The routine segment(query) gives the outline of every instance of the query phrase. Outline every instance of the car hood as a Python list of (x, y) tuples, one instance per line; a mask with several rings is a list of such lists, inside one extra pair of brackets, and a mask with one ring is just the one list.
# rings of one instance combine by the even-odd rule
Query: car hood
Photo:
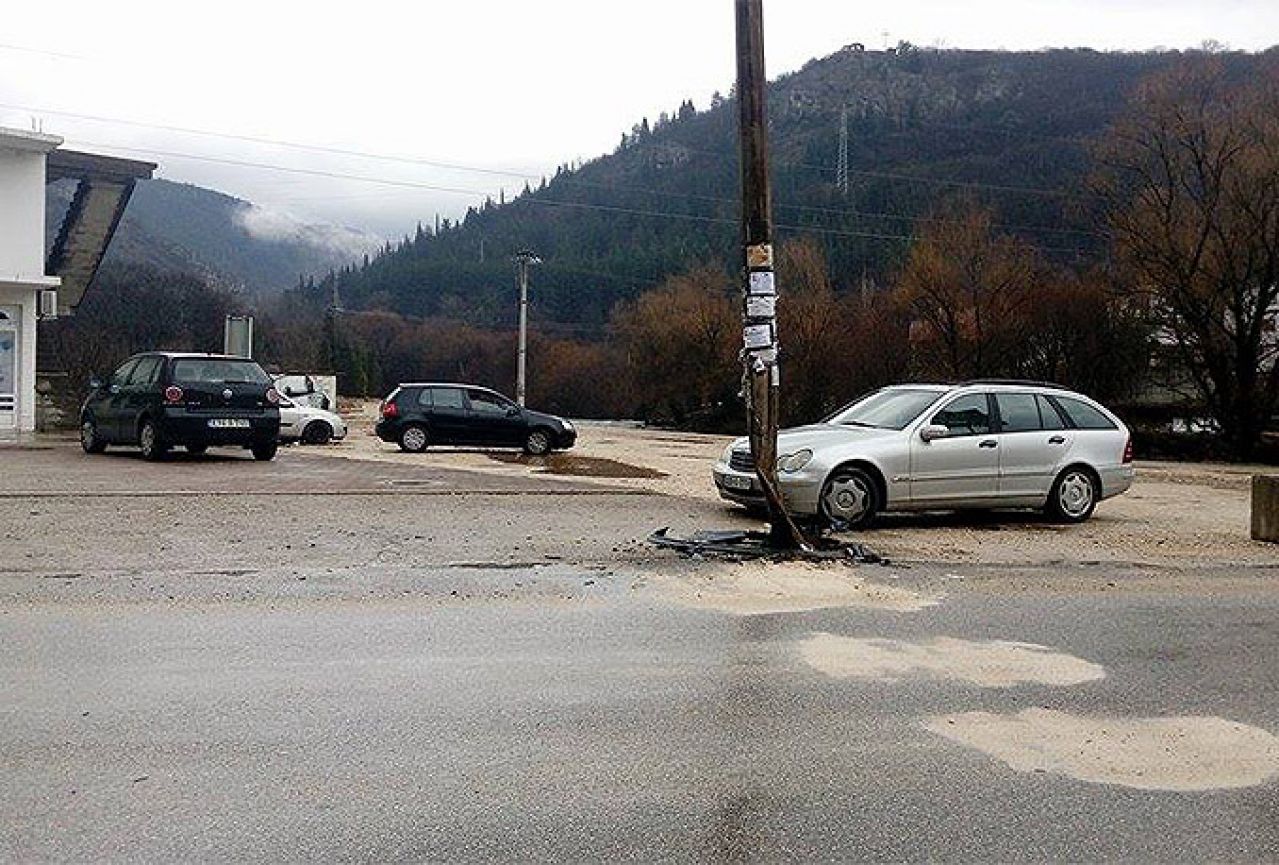
[(529, 410), (525, 410), (526, 419), (531, 424), (542, 424), (559, 429), (563, 429), (565, 425), (564, 420), (557, 416)]
[[(826, 448), (874, 441), (901, 434), (898, 430), (877, 429), (820, 423), (780, 431), (778, 438), (778, 454), (784, 455), (807, 449), (817, 452)], [(749, 447), (748, 438), (739, 438), (734, 443), (734, 449)]]

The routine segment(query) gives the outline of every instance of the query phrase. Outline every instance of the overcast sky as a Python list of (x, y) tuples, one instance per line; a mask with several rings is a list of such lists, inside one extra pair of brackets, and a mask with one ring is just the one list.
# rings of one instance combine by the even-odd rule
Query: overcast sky
[[(310, 220), (325, 220), (394, 236), (409, 230), (417, 219), (457, 215), (503, 186), (512, 191), (523, 185), (519, 177), (276, 147), (246, 141), (77, 119), (53, 111), (529, 174), (553, 173), (555, 165), (608, 152), (638, 118), (672, 110), (687, 97), (703, 108), (715, 90), (727, 92), (733, 80), (733, 3), (728, 0), (423, 0), (416, 2), (302, 2), (221, 0), (211, 3), (64, 0), (54, 3), (9, 3), (0, 21), (0, 125), (30, 127), (33, 114), (71, 146), (157, 160), (162, 177), (210, 186)], [(1209, 38), (1248, 51), (1279, 43), (1279, 0), (765, 0), (767, 58), (770, 78), (857, 40), (872, 48), (904, 39), (923, 46), (1023, 49), (1086, 46), (1104, 50), (1197, 46)], [(193, 160), (190, 155), (466, 190), (476, 194), (404, 188)]]

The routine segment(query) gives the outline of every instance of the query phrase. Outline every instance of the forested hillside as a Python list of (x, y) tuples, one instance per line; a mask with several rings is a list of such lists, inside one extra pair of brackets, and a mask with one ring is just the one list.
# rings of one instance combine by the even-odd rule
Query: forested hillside
[[(1100, 250), (1083, 186), (1088, 168), (1087, 145), (1121, 110), (1134, 83), (1184, 56), (1177, 53), (1118, 54), (1077, 49), (1022, 53), (921, 50), (904, 44), (891, 52), (864, 52), (852, 46), (772, 83), (770, 97), (776, 218), (781, 238), (809, 235), (821, 243), (839, 290), (865, 282), (886, 283), (902, 260), (918, 220), (944, 198), (963, 194), (994, 210), (1001, 230), (1024, 237), (1060, 262), (1089, 258)], [(716, 98), (708, 111), (686, 103), (667, 116), (644, 119), (623, 137), (615, 153), (577, 166), (569, 166), (508, 202), (488, 202), (457, 224), (425, 225), (403, 243), (362, 267), (347, 268), (312, 285), (314, 302), (327, 304), (335, 277), (344, 306), (463, 320), (474, 325), (506, 325), (513, 319), (511, 254), (524, 247), (536, 251), (546, 262), (535, 274), (538, 319), (585, 333), (605, 320), (613, 306), (698, 263), (732, 264), (735, 253), (737, 194), (736, 118), (731, 98)], [(839, 129), (846, 115), (848, 132), (848, 190), (837, 188)], [(1258, 59), (1252, 55), (1227, 55), (1224, 60), (1243, 75)]]

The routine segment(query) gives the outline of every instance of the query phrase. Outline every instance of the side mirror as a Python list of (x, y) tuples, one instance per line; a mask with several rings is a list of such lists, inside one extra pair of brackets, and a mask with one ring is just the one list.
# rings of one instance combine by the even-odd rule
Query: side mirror
[(521, 411), (517, 406), (509, 406), (506, 413), (508, 417), (516, 417), (520, 415)]
[(943, 425), (937, 424), (929, 424), (920, 429), (920, 436), (923, 441), (927, 442), (946, 437), (949, 433), (949, 428)]

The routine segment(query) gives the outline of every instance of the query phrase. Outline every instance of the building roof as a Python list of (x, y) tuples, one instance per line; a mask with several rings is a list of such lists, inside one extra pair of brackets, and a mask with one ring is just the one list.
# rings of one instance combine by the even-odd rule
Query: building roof
[(54, 150), (63, 143), (63, 138), (39, 132), (4, 127), (0, 127), (0, 148), (39, 153), (48, 153)]

